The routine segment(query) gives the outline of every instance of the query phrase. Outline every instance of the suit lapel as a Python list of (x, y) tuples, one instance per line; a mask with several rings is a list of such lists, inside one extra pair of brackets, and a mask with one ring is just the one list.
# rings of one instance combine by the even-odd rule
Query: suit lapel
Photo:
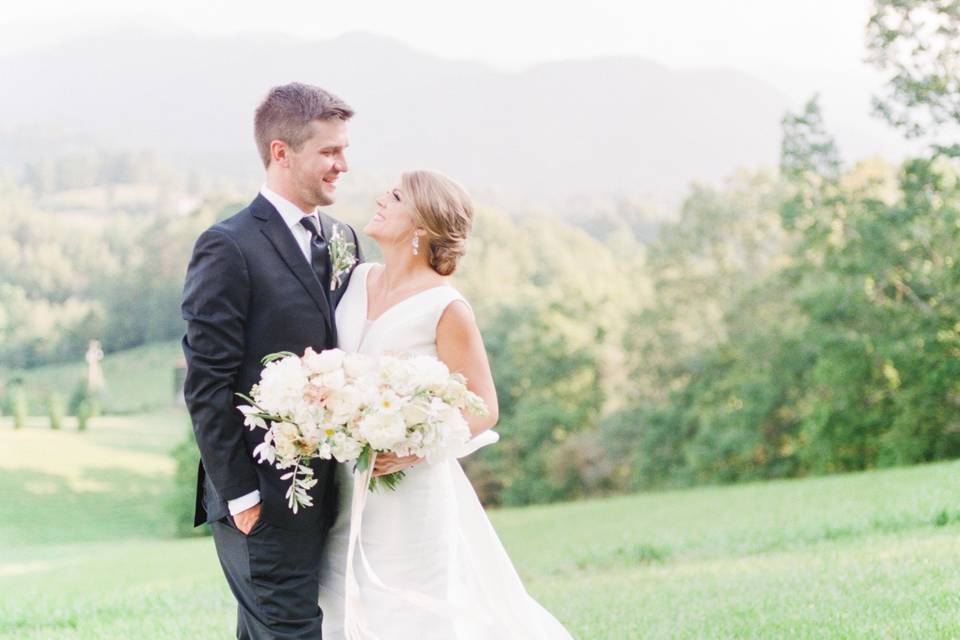
[(322, 286), (304, 257), (300, 248), (282, 217), (262, 195), (258, 196), (250, 206), (252, 214), (262, 221), (261, 231), (270, 242), (289, 268), (304, 287), (322, 313), (332, 334), (335, 335), (335, 329), (330, 302)]

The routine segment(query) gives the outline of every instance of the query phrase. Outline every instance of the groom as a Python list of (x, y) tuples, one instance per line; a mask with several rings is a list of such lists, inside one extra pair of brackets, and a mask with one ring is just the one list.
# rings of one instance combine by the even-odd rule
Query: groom
[[(184, 393), (201, 455), (198, 480), (195, 525), (210, 523), (222, 569), (238, 602), (238, 638), (320, 639), (322, 614), (318, 606), (319, 567), (324, 538), (335, 516), (337, 492), (334, 482), (334, 462), (313, 461), (317, 484), (310, 492), (314, 505), (294, 516), (287, 507), (282, 472), (269, 465), (256, 463), (251, 452), (263, 439), (265, 431), (245, 429), (234, 392), (248, 393), (259, 378), (263, 356), (280, 351), (302, 353), (308, 345), (319, 351), (337, 345), (334, 311), (353, 270), (338, 278), (333, 273), (327, 244), (335, 221), (317, 208), (334, 203), (337, 179), (346, 171), (347, 123), (354, 111), (342, 100), (318, 87), (294, 83), (273, 88), (255, 112), (255, 139), (267, 173), (265, 183), (249, 207), (206, 230), (197, 240), (187, 272), (182, 307), (187, 329), (182, 345), (188, 364)], [(359, 250), (356, 232), (342, 223), (348, 240)]]

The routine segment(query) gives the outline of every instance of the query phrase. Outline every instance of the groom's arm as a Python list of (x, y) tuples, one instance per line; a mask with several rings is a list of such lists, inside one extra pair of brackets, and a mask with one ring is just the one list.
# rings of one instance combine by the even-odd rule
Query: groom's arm
[(198, 238), (187, 272), (181, 312), (188, 325), (182, 342), (187, 364), (184, 394), (191, 417), (205, 472), (222, 498), (229, 501), (251, 494), (260, 488), (254, 464), (244, 445), (242, 416), (235, 407), (234, 396), (237, 373), (243, 361), (245, 323), (249, 298), (249, 276), (244, 258), (235, 241), (223, 232), (210, 228)]

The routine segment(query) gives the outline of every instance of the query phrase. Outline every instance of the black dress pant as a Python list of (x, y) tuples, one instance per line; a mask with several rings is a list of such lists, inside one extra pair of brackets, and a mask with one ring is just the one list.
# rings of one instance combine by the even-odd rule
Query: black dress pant
[(319, 575), (323, 539), (321, 529), (293, 530), (279, 528), (259, 520), (247, 536), (234, 526), (232, 518), (228, 516), (211, 524), (218, 556), (230, 587), (238, 603), (237, 637), (242, 640), (320, 640), (322, 636), (322, 612), (318, 605)]

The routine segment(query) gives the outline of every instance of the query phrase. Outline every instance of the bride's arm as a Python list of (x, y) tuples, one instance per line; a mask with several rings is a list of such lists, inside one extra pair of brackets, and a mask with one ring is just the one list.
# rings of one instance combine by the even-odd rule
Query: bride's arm
[[(445, 309), (438, 323), (436, 340), (438, 356), (452, 372), (462, 373), (467, 379), (467, 387), (483, 399), (489, 411), (487, 416), (475, 416), (468, 413), (464, 414), (470, 428), (471, 434), (475, 437), (494, 426), (498, 420), (498, 403), (494, 384), (481, 334), (469, 306), (456, 300)], [(415, 456), (399, 458), (394, 453), (377, 454), (372, 475), (379, 476), (407, 469), (420, 463), (422, 459)]]
[(447, 306), (438, 323), (436, 340), (438, 356), (448, 367), (450, 371), (462, 373), (467, 379), (467, 387), (483, 399), (489, 411), (488, 416), (477, 416), (465, 414), (473, 437), (493, 427), (498, 422), (498, 404), (496, 391), (482, 337), (472, 312), (466, 304), (458, 300)]

